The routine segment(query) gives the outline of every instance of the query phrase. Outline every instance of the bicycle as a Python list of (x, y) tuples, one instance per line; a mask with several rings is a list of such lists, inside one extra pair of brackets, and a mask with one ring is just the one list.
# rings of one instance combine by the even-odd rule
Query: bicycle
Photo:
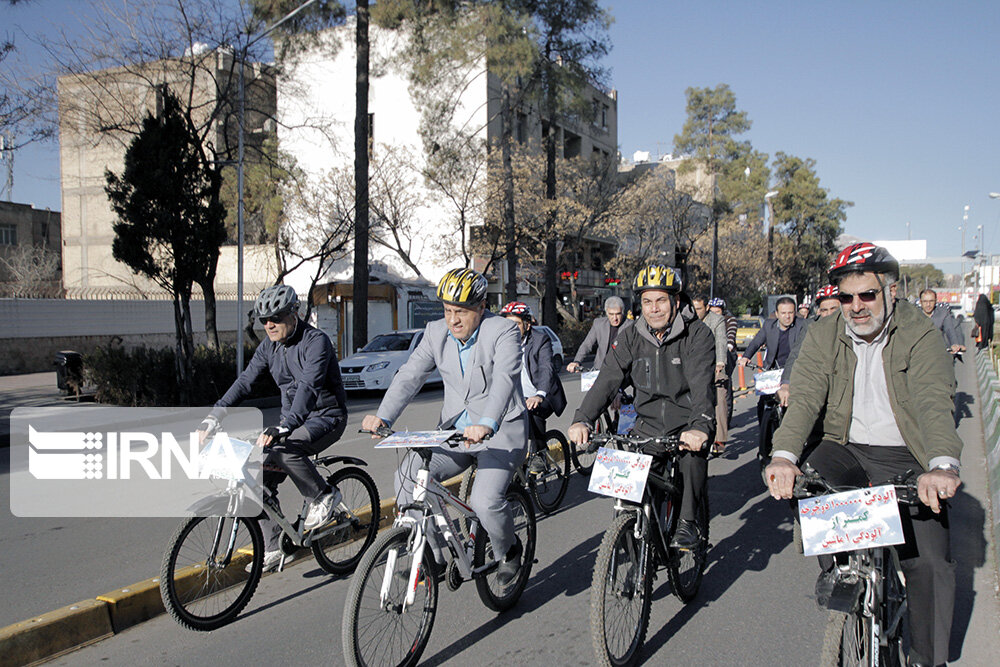
[[(901, 571), (897, 552), (893, 546), (875, 546), (848, 551), (845, 561), (835, 565), (836, 586), (825, 605), (830, 611), (825, 630), (820, 662), (823, 667), (844, 667), (889, 665), (903, 667), (906, 663), (903, 647), (902, 622), (907, 610), (905, 578)], [(793, 491), (793, 498), (823, 498), (827, 494), (853, 490), (858, 487), (833, 487), (806, 463)], [(898, 504), (913, 505), (918, 503), (917, 484), (910, 472), (893, 479), (892, 484)], [(800, 524), (796, 521), (796, 539), (800, 542)]]
[[(539, 444), (538, 453), (543, 456), (545, 464), (545, 472), (531, 473), (528, 469), (529, 455), (515, 471), (515, 480), (530, 495), (541, 512), (547, 515), (557, 510), (567, 491), (570, 473), (570, 444), (563, 433), (555, 429), (551, 429), (544, 434), (544, 442)], [(457, 497), (465, 501), (469, 498), (477, 466), (475, 462), (463, 475)], [(468, 525), (462, 521), (463, 535), (468, 536)]]
[(689, 551), (669, 546), (678, 524), (683, 484), (677, 460), (680, 453), (678, 437), (650, 438), (628, 435), (597, 434), (591, 438), (591, 449), (603, 444), (617, 444), (621, 450), (634, 453), (655, 452), (655, 465), (650, 469), (639, 504), (617, 497), (614, 506), (614, 519), (604, 535), (597, 554), (591, 590), (591, 633), (596, 658), (601, 665), (637, 665), (648, 628), (651, 608), (652, 585), (656, 569), (664, 565), (674, 595), (685, 604), (696, 597), (704, 572), (709, 546), (709, 512), (707, 496), (696, 514), (700, 537), (698, 545)]
[[(526, 585), (534, 559), (536, 528), (534, 510), (524, 490), (512, 483), (505, 494), (514, 514), (515, 530), (523, 545), (522, 564), (516, 578), (504, 586), (496, 580), (495, 572), (499, 563), (494, 557), (488, 536), (471, 507), (453, 495), (439, 482), (430, 477), (429, 465), (435, 443), (419, 445), (401, 445), (421, 458), (423, 464), (417, 474), (412, 502), (399, 508), (392, 528), (381, 535), (363, 557), (351, 581), (344, 610), (341, 636), (347, 665), (391, 665), (408, 666), (416, 664), (427, 645), (436, 615), (439, 578), (454, 592), (466, 581), (474, 580), (480, 597), (487, 607), (498, 612), (511, 608), (518, 600)], [(458, 535), (448, 506), (467, 520), (471, 527), (469, 538), (463, 541)], [(443, 441), (453, 448), (462, 441), (461, 433), (454, 432)], [(448, 560), (446, 564), (437, 564), (435, 550)], [(376, 435), (391, 435), (390, 430), (379, 430)]]
[[(776, 394), (780, 385), (780, 377), (783, 369), (774, 369), (755, 374), (755, 393), (762, 398), (763, 404), (762, 416), (758, 431), (758, 460), (762, 470), (770, 460), (773, 447), (773, 436), (780, 425), (786, 409), (780, 402)], [(769, 381), (764, 389), (758, 387), (765, 373), (771, 375), (770, 379), (778, 382)], [(751, 368), (759, 368), (751, 362), (746, 365)]]
[[(571, 451), (574, 468), (580, 475), (588, 478), (591, 474), (596, 452), (588, 452), (586, 445), (573, 445)], [(617, 432), (620, 415), (619, 409), (613, 404), (604, 410), (594, 424), (594, 433), (607, 433), (612, 434)], [(581, 373), (581, 387), (588, 380), (592, 382), (599, 370), (595, 368), (581, 368), (574, 372)], [(623, 389), (618, 390), (618, 404), (628, 404), (632, 402), (632, 398)], [(585, 378), (588, 373), (589, 377)]]
[[(307, 532), (302, 527), (309, 502), (304, 502), (302, 510), (294, 521), (289, 521), (282, 512), (275, 493), (252, 478), (230, 479), (224, 492), (195, 504), (191, 509), (196, 515), (181, 523), (171, 538), (162, 561), (159, 586), (164, 607), (179, 624), (191, 630), (211, 631), (231, 622), (248, 604), (262, 576), (264, 555), (264, 540), (259, 521), (266, 517), (280, 526), (282, 557), (278, 570), (283, 568), (285, 557), (297, 548), (310, 548), (318, 563), (327, 573), (340, 575), (350, 573), (375, 539), (380, 521), (380, 507), (377, 487), (369, 474), (359, 467), (368, 464), (359, 458), (346, 456), (317, 456), (313, 462), (324, 471), (327, 482), (340, 490), (343, 496), (333, 521)], [(237, 509), (249, 493), (259, 493), (262, 500), (261, 513), (254, 517), (238, 516)], [(330, 466), (349, 465), (330, 473)]]

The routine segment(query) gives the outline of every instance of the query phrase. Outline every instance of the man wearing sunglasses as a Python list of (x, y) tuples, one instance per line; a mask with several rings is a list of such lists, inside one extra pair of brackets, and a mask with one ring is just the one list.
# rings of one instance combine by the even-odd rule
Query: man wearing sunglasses
[[(335, 352), (328, 335), (298, 318), (299, 299), (294, 289), (286, 285), (276, 285), (262, 290), (255, 303), (255, 313), (264, 328), (268, 339), (261, 342), (246, 368), (219, 401), (199, 428), (203, 438), (217, 429), (228, 407), (236, 406), (251, 393), (251, 384), (268, 370), (280, 390), (281, 406), (279, 422), (263, 431), (256, 443), (265, 449), (263, 483), (276, 493), (279, 483), (289, 476), (303, 497), (311, 503), (304, 522), (304, 529), (311, 530), (332, 520), (342, 495), (320, 475), (310, 458), (339, 440), (345, 430), (347, 419), (346, 397)], [(274, 569), (281, 560), (280, 527), (267, 520), (261, 522), (266, 540), (264, 560), (265, 572)]]
[[(955, 592), (954, 565), (950, 558), (947, 507), (941, 502), (954, 496), (961, 484), (959, 469), (962, 443), (957, 434), (953, 417), (954, 373), (937, 327), (912, 304), (895, 298), (899, 266), (884, 248), (861, 242), (844, 249), (829, 267), (829, 279), (839, 290), (840, 312), (811, 324), (790, 377), (795, 397), (774, 437), (774, 457), (765, 470), (765, 479), (773, 498), (791, 499), (795, 477), (801, 473), (797, 464), (816, 421), (822, 422), (822, 440), (805, 458), (830, 484), (851, 486), (882, 485), (901, 474), (916, 470), (920, 506), (900, 507), (907, 543), (897, 548), (907, 588), (911, 642), (908, 665), (938, 665), (947, 662)], [(838, 582), (832, 558), (826, 557), (816, 589), (818, 599), (828, 598)]]

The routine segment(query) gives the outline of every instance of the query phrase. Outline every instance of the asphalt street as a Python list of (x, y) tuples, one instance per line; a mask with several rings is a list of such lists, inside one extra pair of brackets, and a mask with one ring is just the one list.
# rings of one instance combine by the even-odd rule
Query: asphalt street
[[(794, 550), (789, 507), (764, 495), (755, 458), (754, 398), (738, 398), (729, 453), (710, 464), (712, 550), (700, 594), (687, 606), (674, 599), (662, 573), (657, 581), (645, 656), (648, 663), (787, 665), (815, 664), (826, 614), (811, 598), (817, 565)], [(592, 664), (589, 590), (597, 547), (610, 519), (610, 501), (586, 492), (586, 480), (576, 474), (561, 510), (539, 522), (537, 563), (524, 595), (514, 610), (498, 615), (485, 609), (471, 583), (452, 593), (443, 588), (433, 633), (421, 664)], [(186, 631), (164, 615), (54, 661), (60, 665), (133, 664), (232, 664), (288, 662), (310, 665), (343, 664), (340, 637), (341, 618), (348, 580), (324, 573), (310, 560), (264, 579), (244, 614), (229, 626), (208, 634)], [(6, 514), (0, 527), (0, 593), (5, 602), (0, 625), (155, 575), (175, 520), (25, 520)], [(987, 512), (981, 428), (972, 380), (972, 363), (959, 366), (961, 433), (967, 445), (964, 458), (967, 485), (953, 503), (953, 555), (958, 564), (958, 596), (952, 642), (953, 665), (994, 665), (994, 639), (1000, 630), (994, 573), (983, 522)], [(383, 497), (390, 493), (396, 455), (372, 451), (370, 438), (356, 434), (358, 421), (378, 400), (370, 396), (352, 399), (351, 425), (337, 451), (366, 458)], [(441, 391), (425, 390), (399, 421), (398, 427), (425, 428), (433, 424)], [(563, 376), (571, 407), (579, 404), (580, 391), (575, 377)], [(550, 423), (565, 429), (572, 415), (570, 410)], [(282, 490), (283, 501), (288, 503), (294, 495)]]

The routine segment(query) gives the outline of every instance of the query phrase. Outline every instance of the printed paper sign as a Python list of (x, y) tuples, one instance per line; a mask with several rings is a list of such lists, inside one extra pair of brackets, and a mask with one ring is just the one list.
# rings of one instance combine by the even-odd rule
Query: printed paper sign
[(768, 395), (776, 393), (780, 387), (783, 369), (775, 369), (773, 370), (755, 373), (754, 378), (754, 390), (757, 395)]
[(416, 448), (435, 447), (444, 445), (447, 440), (458, 431), (452, 430), (441, 430), (437, 431), (405, 431), (397, 432), (385, 438), (375, 445), (375, 448)]
[(224, 433), (220, 433), (213, 438), (209, 445), (202, 450), (199, 456), (199, 468), (202, 478), (215, 478), (227, 480), (245, 480), (248, 476), (243, 468), (253, 452), (254, 445), (246, 441), (230, 438)]
[(617, 434), (622, 435), (626, 435), (630, 433), (635, 424), (637, 417), (637, 413), (634, 404), (622, 404), (619, 413), (619, 418)]
[(641, 502), (652, 459), (650, 455), (611, 449), (600, 447), (592, 469), (588, 490), (598, 494), (621, 498), (636, 503)]
[(799, 500), (799, 518), (801, 525), (804, 555), (809, 556), (856, 550), (877, 546), (901, 545), (905, 540), (903, 534), (895, 489), (891, 484)]
[(589, 371), (581, 373), (581, 392), (587, 392), (591, 388), (599, 375), (599, 371)]

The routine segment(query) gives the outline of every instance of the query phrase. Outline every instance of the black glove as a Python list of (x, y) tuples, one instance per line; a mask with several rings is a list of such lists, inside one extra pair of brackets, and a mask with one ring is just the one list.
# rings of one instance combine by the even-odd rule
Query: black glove
[(272, 444), (278, 443), (286, 438), (292, 432), (288, 428), (281, 426), (271, 426), (264, 430), (263, 434), (272, 438)]

